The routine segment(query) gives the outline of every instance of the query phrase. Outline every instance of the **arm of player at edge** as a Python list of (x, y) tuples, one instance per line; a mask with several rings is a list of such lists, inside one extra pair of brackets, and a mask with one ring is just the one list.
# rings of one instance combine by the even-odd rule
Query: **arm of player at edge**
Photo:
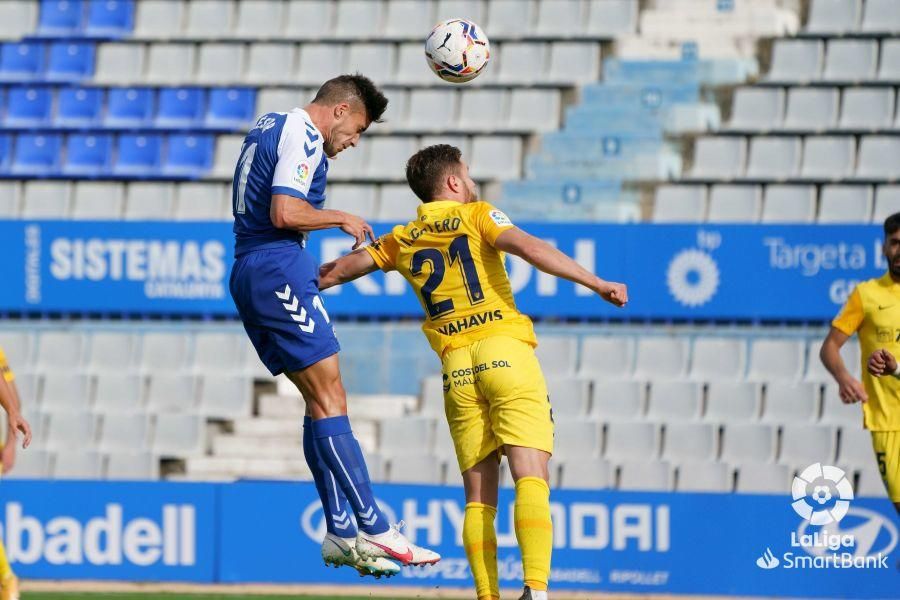
[(839, 385), (839, 396), (844, 403), (854, 403), (858, 401), (867, 402), (867, 396), (864, 386), (848, 371), (840, 354), (840, 349), (849, 338), (847, 334), (832, 326), (822, 345), (819, 354), (819, 356), (823, 364)]
[(321, 265), (319, 275), (319, 289), (323, 290), (352, 281), (377, 270), (378, 267), (371, 255), (363, 248), (359, 248), (336, 260)]
[(625, 284), (605, 281), (584, 268), (571, 258), (548, 243), (525, 232), (517, 227), (513, 227), (500, 232), (493, 245), (496, 249), (520, 257), (541, 271), (579, 284), (595, 292), (608, 302), (622, 308), (628, 302), (627, 288)]
[[(8, 418), (8, 429), (14, 445), (18, 432), (23, 433), (23, 448), (27, 448), (31, 442), (32, 436), (30, 425), (22, 416), (20, 410), (20, 403), (16, 392), (12, 383), (8, 382), (0, 375), (0, 405), (7, 414)], [(10, 438), (6, 441), (9, 445)]]
[(270, 207), (270, 218), (273, 225), (280, 229), (287, 229), (303, 232), (334, 228), (338, 228), (355, 239), (354, 249), (358, 248), (368, 238), (374, 242), (374, 234), (370, 225), (363, 218), (342, 211), (327, 209), (317, 210), (303, 199), (285, 194), (273, 194)]

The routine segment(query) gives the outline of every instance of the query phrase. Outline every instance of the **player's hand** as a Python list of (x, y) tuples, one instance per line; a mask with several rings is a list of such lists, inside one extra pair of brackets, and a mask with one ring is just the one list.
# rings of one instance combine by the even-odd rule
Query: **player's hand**
[(597, 293), (606, 301), (618, 307), (623, 307), (627, 304), (628, 298), (627, 287), (625, 284), (613, 282), (604, 282), (597, 288)]
[[(2, 452), (0, 452), (0, 464), (2, 464), (2, 471), (4, 475), (9, 473), (14, 468), (17, 450), (15, 442), (11, 443), (7, 443), (3, 448)], [(14, 439), (15, 435), (11, 430), (9, 437), (10, 439)]]
[(340, 226), (341, 230), (345, 233), (355, 238), (355, 243), (352, 249), (355, 250), (366, 241), (367, 236), (373, 243), (375, 239), (374, 233), (370, 225), (363, 218), (347, 213), (343, 213), (344, 217), (344, 221)]
[(870, 357), (867, 363), (867, 371), (874, 376), (892, 375), (897, 370), (897, 362), (894, 356), (888, 351), (884, 349), (878, 349)]
[(852, 404), (858, 402), (867, 402), (867, 395), (863, 384), (852, 376), (848, 376), (847, 378), (839, 382), (839, 395), (842, 401), (847, 404)]
[[(26, 448), (30, 445), (32, 438), (32, 433), (30, 425), (19, 412), (8, 414), (8, 420), (11, 433), (21, 432), (23, 436), (23, 442), (22, 447)], [(8, 440), (6, 444), (10, 445), (15, 444), (16, 440), (14, 439), (15, 440)], [(18, 435), (14, 435), (17, 440)]]

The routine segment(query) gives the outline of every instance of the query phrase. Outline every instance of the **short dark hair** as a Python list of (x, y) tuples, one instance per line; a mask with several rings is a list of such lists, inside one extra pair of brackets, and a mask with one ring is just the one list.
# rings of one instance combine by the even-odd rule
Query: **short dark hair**
[(318, 104), (333, 106), (342, 102), (360, 102), (364, 107), (370, 122), (382, 122), (381, 118), (388, 104), (388, 100), (377, 86), (368, 78), (358, 73), (341, 75), (326, 81), (319, 89), (312, 102)]
[(430, 202), (439, 193), (442, 179), (446, 176), (448, 170), (461, 167), (461, 150), (455, 146), (444, 144), (437, 144), (421, 149), (408, 160), (406, 167), (406, 179), (413, 192), (424, 202)]
[(886, 218), (884, 222), (884, 232), (885, 238), (889, 237), (900, 229), (900, 213), (894, 213)]

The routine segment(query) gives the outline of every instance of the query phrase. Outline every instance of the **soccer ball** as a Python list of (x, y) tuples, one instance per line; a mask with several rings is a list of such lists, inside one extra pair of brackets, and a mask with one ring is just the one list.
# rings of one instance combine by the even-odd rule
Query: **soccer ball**
[(426, 40), (425, 53), (428, 64), (438, 77), (452, 83), (462, 83), (472, 80), (480, 74), (489, 62), (490, 56), (489, 42), (485, 33), (473, 22), (463, 19), (450, 19), (435, 26)]

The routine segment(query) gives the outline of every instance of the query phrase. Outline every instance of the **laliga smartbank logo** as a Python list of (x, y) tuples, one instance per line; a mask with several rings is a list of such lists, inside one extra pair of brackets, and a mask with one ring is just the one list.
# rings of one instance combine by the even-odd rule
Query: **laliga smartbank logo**
[(779, 567), (789, 569), (854, 568), (888, 568), (887, 556), (897, 546), (898, 530), (888, 517), (876, 511), (850, 506), (854, 497), (852, 485), (843, 470), (837, 467), (815, 463), (802, 471), (792, 482), (792, 508), (803, 520), (795, 531), (790, 532), (789, 549), (778, 556), (769, 546), (755, 561), (760, 569), (771, 570)]

